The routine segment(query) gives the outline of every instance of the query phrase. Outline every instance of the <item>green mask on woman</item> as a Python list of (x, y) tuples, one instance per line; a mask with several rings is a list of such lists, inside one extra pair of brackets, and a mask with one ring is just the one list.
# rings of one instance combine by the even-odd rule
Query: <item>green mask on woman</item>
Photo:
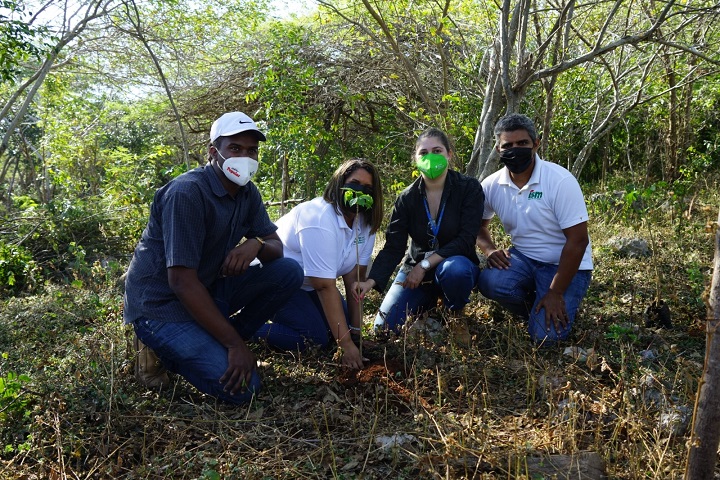
[(416, 160), (416, 165), (419, 171), (426, 175), (428, 178), (433, 179), (438, 178), (446, 169), (448, 165), (447, 159), (443, 154), (429, 153), (424, 155)]

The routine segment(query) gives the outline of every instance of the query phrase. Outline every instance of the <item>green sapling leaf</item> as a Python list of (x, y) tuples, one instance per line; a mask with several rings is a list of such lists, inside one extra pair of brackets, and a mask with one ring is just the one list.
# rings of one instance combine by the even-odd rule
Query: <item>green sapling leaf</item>
[(347, 188), (343, 188), (344, 192), (343, 197), (345, 204), (351, 207), (358, 206), (358, 207), (371, 208), (374, 201), (371, 195), (365, 194), (361, 192), (351, 189)]

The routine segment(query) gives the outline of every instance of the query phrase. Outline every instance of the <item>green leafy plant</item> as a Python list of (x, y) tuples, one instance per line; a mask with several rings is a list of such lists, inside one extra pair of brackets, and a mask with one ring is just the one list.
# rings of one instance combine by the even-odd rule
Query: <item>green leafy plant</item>
[(631, 344), (638, 340), (637, 330), (633, 325), (627, 325), (613, 324), (608, 327), (608, 331), (605, 335), (605, 339), (620, 341), (629, 341)]
[(4, 82), (12, 80), (17, 76), (23, 72), (22, 64), (32, 59), (41, 60), (49, 46), (46, 39), (48, 28), (43, 26), (37, 27), (25, 20), (33, 15), (26, 12), (23, 3), (15, 0), (0, 0), (1, 9), (0, 16), (2, 28), (0, 28), (0, 38), (2, 38), (3, 50), (2, 55), (3, 61), (0, 67), (0, 79)]
[(360, 207), (368, 209), (372, 208), (374, 201), (371, 195), (365, 194), (364, 193), (347, 188), (344, 188), (344, 199), (345, 203), (351, 207), (356, 207), (356, 213), (360, 213), (359, 212)]
[(23, 374), (19, 375), (14, 372), (9, 372), (4, 377), (0, 377), (0, 418), (5, 418), (9, 412), (16, 412), (24, 415), (29, 413), (26, 408), (28, 401), (21, 398), (23, 385), (31, 380), (29, 376)]
[(8, 244), (0, 242), (0, 293), (6, 293), (10, 295), (15, 295), (32, 283), (37, 266), (29, 252), (21, 246)]
[[(343, 197), (346, 204), (347, 205), (355, 208), (356, 216), (359, 216), (360, 212), (360, 208), (367, 209), (373, 208), (374, 200), (372, 196), (359, 191), (347, 188), (343, 188)], [(357, 229), (355, 229), (356, 264), (359, 265), (359, 246)], [(358, 303), (359, 317), (362, 318), (363, 308), (363, 301), (361, 298)], [(361, 333), (359, 348), (360, 354), (362, 357), (362, 335)], [(358, 268), (357, 273), (357, 282), (360, 283), (360, 271)]]

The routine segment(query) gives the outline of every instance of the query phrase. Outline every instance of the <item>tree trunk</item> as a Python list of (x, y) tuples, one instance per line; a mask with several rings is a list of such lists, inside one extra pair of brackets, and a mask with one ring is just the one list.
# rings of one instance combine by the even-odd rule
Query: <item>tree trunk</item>
[[(715, 242), (714, 268), (710, 294), (710, 310), (707, 321), (706, 330), (707, 334), (704, 370), (700, 382), (689, 448), (688, 462), (685, 476), (685, 480), (701, 480), (713, 478), (717, 457), (718, 446), (720, 442), (720, 335), (716, 334), (720, 320), (720, 226), (716, 229)], [(717, 221), (720, 223), (720, 213)]]
[(499, 68), (497, 55), (494, 51), (490, 56), (488, 71), (488, 80), (479, 125), (476, 131), (473, 149), (470, 160), (466, 167), (466, 173), (471, 176), (484, 178), (497, 169), (497, 156), (493, 155), (495, 142), (493, 132), (494, 124), (499, 116), (501, 109), (504, 105), (499, 76)]
[[(52, 54), (44, 62), (34, 83), (31, 87), (24, 101), (21, 106), (14, 115), (7, 128), (0, 144), (0, 158), (2, 158), (10, 143), (10, 139), (23, 120), (28, 109), (32, 102), (33, 98), (44, 81), (57, 56), (56, 54)], [(0, 176), (0, 183), (4, 182), (7, 169), (3, 167), (3, 172)], [(10, 157), (5, 161), (10, 162)]]
[(556, 82), (557, 76), (555, 76), (542, 83), (546, 93), (545, 109), (541, 129), (541, 139), (539, 154), (543, 159), (547, 156), (545, 154), (548, 150), (548, 141), (555, 105), (554, 86)]

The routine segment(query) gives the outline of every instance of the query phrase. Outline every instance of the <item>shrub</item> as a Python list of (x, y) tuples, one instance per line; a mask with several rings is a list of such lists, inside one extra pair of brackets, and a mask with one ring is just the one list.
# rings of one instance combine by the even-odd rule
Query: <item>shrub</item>
[(5, 243), (0, 241), (0, 294), (13, 296), (19, 294), (23, 289), (30, 288), (33, 284), (38, 268), (31, 255), (27, 250), (20, 246)]

